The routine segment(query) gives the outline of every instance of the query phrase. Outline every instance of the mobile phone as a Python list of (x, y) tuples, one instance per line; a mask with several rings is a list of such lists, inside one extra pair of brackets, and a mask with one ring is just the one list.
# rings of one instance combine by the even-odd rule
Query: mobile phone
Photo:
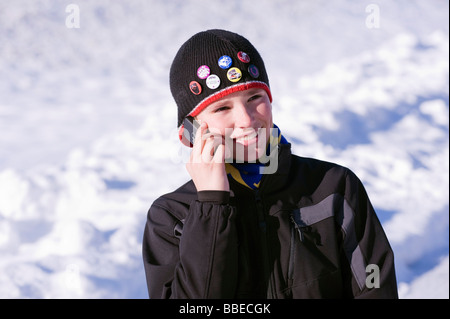
[(188, 145), (193, 146), (195, 137), (197, 130), (200, 126), (200, 123), (192, 117), (188, 116), (184, 119), (183, 124), (184, 128), (182, 138), (182, 142), (186, 145)]

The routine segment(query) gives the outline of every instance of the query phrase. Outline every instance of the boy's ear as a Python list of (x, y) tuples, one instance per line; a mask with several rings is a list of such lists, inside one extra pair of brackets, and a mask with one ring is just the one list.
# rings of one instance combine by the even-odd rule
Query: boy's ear
[(182, 144), (188, 147), (193, 147), (193, 145), (190, 140), (188, 136), (189, 135), (190, 135), (187, 131), (186, 129), (185, 131), (184, 125), (181, 125), (178, 135), (179, 135), (179, 138)]

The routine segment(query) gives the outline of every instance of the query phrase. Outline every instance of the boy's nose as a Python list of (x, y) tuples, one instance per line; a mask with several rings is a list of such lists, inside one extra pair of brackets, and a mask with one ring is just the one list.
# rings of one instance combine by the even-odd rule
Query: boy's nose
[(253, 120), (254, 118), (253, 114), (244, 104), (240, 103), (233, 108), (234, 114), (235, 129), (236, 128), (245, 128), (252, 127)]

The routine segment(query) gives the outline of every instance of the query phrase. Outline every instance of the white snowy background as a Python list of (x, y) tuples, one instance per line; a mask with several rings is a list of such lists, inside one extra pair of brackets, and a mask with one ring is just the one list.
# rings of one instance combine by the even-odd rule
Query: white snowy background
[[(148, 208), (158, 196), (176, 188), (188, 179), (181, 154), (187, 152), (177, 139), (176, 107), (170, 94), (168, 76), (170, 64), (179, 46), (194, 33), (209, 28), (224, 28), (243, 34), (258, 48), (265, 61), (272, 87), (274, 120), (291, 143), (296, 154), (339, 163), (352, 169), (362, 179), (394, 249), (400, 298), (449, 298), (449, 2), (442, 0), (335, 0), (331, 1), (261, 0), (202, 1), (198, 0), (145, 1), (67, 0), (0, 0), (0, 298), (148, 298), (141, 256), (141, 240)], [(80, 27), (75, 28), (66, 7), (72, 3), (79, 7)]]

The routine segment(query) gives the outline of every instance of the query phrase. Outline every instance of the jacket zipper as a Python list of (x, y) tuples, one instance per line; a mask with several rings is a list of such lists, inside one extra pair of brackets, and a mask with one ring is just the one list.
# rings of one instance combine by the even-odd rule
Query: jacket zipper
[(270, 270), (270, 264), (268, 247), (267, 242), (267, 227), (265, 215), (263, 205), (260, 194), (258, 188), (255, 191), (255, 198), (257, 210), (258, 221), (260, 238), (260, 242), (262, 250), (263, 257), (263, 261), (262, 263), (264, 272), (264, 278), (267, 278), (268, 283), (266, 289), (268, 298), (272, 299), (274, 295), (273, 293), (272, 278)]
[(290, 247), (290, 251), (288, 269), (288, 282), (291, 286), (293, 282), (294, 266), (295, 259), (296, 245), (295, 235), (296, 231), (298, 232), (300, 241), (303, 242), (304, 236), (303, 238), (303, 233), (301, 229), (295, 221), (293, 216), (291, 213), (290, 218), (290, 220), (292, 224), (291, 228)]
[(290, 217), (292, 224), (293, 222), (294, 227), (297, 231), (298, 232), (300, 241), (302, 241), (303, 243), (304, 237), (303, 232), (300, 226), (296, 223), (293, 215), (291, 213)]
[[(294, 266), (295, 252), (295, 229), (293, 225), (291, 225), (290, 230), (290, 236), (291, 234), (290, 241), (290, 252), (289, 256), (288, 273), (288, 285), (292, 287), (293, 279)], [(291, 222), (292, 220), (292, 215), (291, 217)]]

